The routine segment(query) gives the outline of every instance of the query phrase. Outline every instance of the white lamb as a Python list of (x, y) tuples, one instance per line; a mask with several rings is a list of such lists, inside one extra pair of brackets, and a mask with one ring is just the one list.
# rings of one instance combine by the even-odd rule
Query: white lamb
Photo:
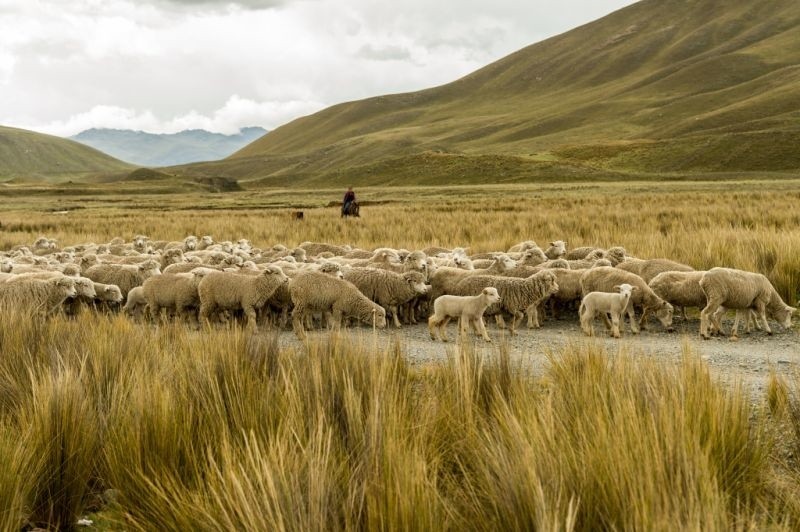
[(460, 318), (460, 334), (467, 334), (467, 325), (469, 324), (477, 334), (481, 335), (485, 341), (491, 342), (491, 338), (487, 334), (483, 318), (484, 311), (491, 305), (501, 302), (501, 298), (496, 288), (486, 286), (478, 296), (461, 296), (443, 295), (434, 300), (434, 314), (428, 319), (429, 332), (432, 340), (437, 340), (436, 329), (438, 328), (442, 341), (448, 342), (445, 327), (452, 318)]
[(592, 292), (583, 297), (579, 311), (581, 327), (584, 333), (589, 336), (594, 336), (593, 322), (598, 313), (603, 317), (607, 329), (609, 329), (608, 314), (611, 318), (610, 328), (612, 337), (616, 338), (620, 337), (619, 325), (622, 314), (626, 309), (629, 303), (632, 292), (639, 288), (626, 284), (622, 284), (614, 287), (619, 293)]

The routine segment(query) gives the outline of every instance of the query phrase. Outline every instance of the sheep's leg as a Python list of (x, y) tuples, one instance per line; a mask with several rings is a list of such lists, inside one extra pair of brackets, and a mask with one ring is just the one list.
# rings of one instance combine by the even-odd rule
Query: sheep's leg
[[(605, 327), (607, 331), (611, 330), (612, 326), (612, 322), (609, 320), (608, 313), (603, 311), (604, 312), (599, 312), (599, 313), (603, 320), (604, 324)], [(594, 320), (594, 316), (592, 319)]]
[(648, 328), (649, 309), (645, 306), (644, 305), (641, 318), (639, 322), (641, 331), (642, 330), (647, 330)]
[(528, 321), (527, 325), (529, 329), (536, 328), (540, 328), (540, 324), (538, 312), (538, 305), (535, 303), (526, 308), (526, 312), (528, 316)]
[(211, 327), (210, 314), (212, 309), (211, 309), (210, 305), (204, 304), (201, 303), (199, 314), (202, 322), (209, 328)]
[(399, 313), (398, 308), (395, 304), (395, 306), (389, 306), (389, 310), (392, 312), (394, 324), (396, 328), (401, 328), (401, 324), (399, 318)]
[(582, 305), (579, 310), (579, 315), (581, 328), (586, 335), (590, 337), (594, 335), (593, 327), (593, 323), (594, 317), (589, 315), (589, 311), (586, 307)]
[(770, 335), (774, 334), (773, 333), (768, 323), (766, 315), (766, 306), (764, 301), (759, 299), (755, 303), (755, 309), (763, 324), (765, 332)]
[[(511, 326), (510, 331), (512, 336), (516, 336), (516, 328), (519, 323), (521, 323), (524, 318), (524, 314), (519, 311), (514, 311), (511, 315)], [(536, 312), (535, 307), (533, 312)], [(538, 320), (537, 323), (538, 326)]]
[(244, 305), (243, 310), (247, 319), (246, 329), (250, 332), (257, 332), (257, 313), (255, 309), (252, 305)]
[(306, 338), (306, 335), (303, 323), (305, 318), (304, 314), (304, 310), (300, 307), (295, 307), (292, 313), (292, 323), (293, 329), (298, 339), (302, 341)]
[(340, 330), (342, 325), (343, 314), (341, 310), (334, 308), (332, 313), (326, 313), (326, 316), (328, 316), (329, 323), (333, 324), (332, 325), (332, 330), (336, 331)]
[(714, 322), (717, 328), (721, 330), (716, 318), (716, 312), (721, 308), (720, 305), (721, 302), (719, 298), (712, 296), (708, 298), (707, 304), (700, 314), (700, 334), (702, 338), (706, 339), (710, 338), (709, 332), (710, 322)]
[(501, 313), (497, 313), (499, 314), (495, 314), (495, 321), (499, 329), (505, 329), (506, 327), (505, 321)]
[(719, 306), (715, 312), (710, 316), (711, 322), (711, 332), (716, 335), (725, 335), (727, 334), (724, 329), (722, 323), (722, 318), (726, 315), (727, 310), (724, 306)]
[(630, 324), (632, 334), (638, 334), (640, 331), (637, 320), (636, 319), (634, 305), (629, 302), (626, 308), (626, 312), (628, 316)]
[(485, 327), (485, 325), (482, 314), (476, 318), (476, 322), (481, 336), (487, 342), (492, 342), (491, 338), (489, 337)]
[(438, 327), (439, 323), (436, 316), (431, 316), (428, 320), (428, 326), (430, 338), (434, 341), (439, 340), (435, 331)]
[(468, 333), (469, 322), (471, 318), (467, 316), (462, 314), (459, 320), (459, 333), (462, 338), (467, 337)]
[(611, 336), (614, 338), (620, 338), (620, 331), (619, 327), (620, 319), (620, 314), (615, 312), (611, 312)]

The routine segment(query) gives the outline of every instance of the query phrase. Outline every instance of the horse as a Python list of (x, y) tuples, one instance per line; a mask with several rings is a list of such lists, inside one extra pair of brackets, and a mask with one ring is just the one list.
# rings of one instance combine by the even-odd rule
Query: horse
[(354, 201), (348, 204), (346, 208), (343, 204), (342, 208), (341, 215), (343, 217), (349, 216), (360, 217), (359, 213), (360, 209), (358, 202)]

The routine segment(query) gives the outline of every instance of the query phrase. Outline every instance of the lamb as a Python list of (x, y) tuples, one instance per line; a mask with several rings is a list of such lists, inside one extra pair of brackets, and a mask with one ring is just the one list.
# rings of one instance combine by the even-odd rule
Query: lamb
[(523, 317), (523, 310), (529, 314), (529, 328), (540, 327), (537, 309), (539, 304), (558, 290), (555, 273), (545, 270), (524, 279), (486, 275), (470, 276), (460, 281), (454, 289), (454, 295), (478, 295), (484, 287), (495, 287), (503, 301), (500, 305), (487, 309), (487, 314), (495, 314), (501, 311), (511, 314), (512, 318), (510, 329), (512, 336), (516, 334), (516, 326)]
[(139, 317), (144, 312), (147, 307), (147, 300), (144, 294), (144, 290), (142, 286), (138, 286), (131, 289), (128, 293), (127, 300), (122, 310), (128, 315), (132, 317)]
[(395, 327), (400, 328), (399, 312), (398, 307), (409, 302), (419, 296), (427, 293), (430, 287), (426, 285), (424, 276), (418, 272), (408, 272), (400, 274), (389, 271), (376, 269), (358, 269), (354, 268), (344, 274), (344, 279), (354, 284), (366, 297), (382, 306), (386, 310), (392, 313)]
[(446, 326), (452, 318), (460, 318), (460, 334), (466, 334), (468, 323), (474, 331), (486, 341), (491, 343), (491, 339), (487, 334), (483, 317), (484, 312), (489, 306), (500, 303), (502, 299), (495, 287), (486, 287), (477, 296), (462, 296), (444, 295), (437, 298), (434, 302), (434, 313), (428, 320), (429, 333), (432, 340), (437, 340), (437, 329), (443, 342), (449, 342), (446, 332)]
[(319, 272), (309, 271), (297, 275), (290, 284), (289, 289), (294, 308), (292, 315), (293, 330), (300, 340), (306, 337), (303, 321), (309, 313), (319, 312), (330, 316), (330, 324), (335, 328), (339, 328), (343, 317), (352, 317), (380, 328), (386, 327), (385, 310), (362, 294), (355, 285), (345, 280), (339, 279)]
[(632, 292), (639, 289), (628, 284), (624, 284), (613, 287), (620, 293), (592, 292), (584, 296), (579, 311), (581, 327), (584, 333), (589, 336), (594, 336), (593, 320), (599, 313), (606, 323), (606, 327), (609, 328), (608, 315), (611, 319), (611, 337), (620, 338), (619, 322), (622, 314), (627, 308)]
[[(727, 268), (712, 268), (701, 277), (700, 284), (708, 302), (701, 312), (700, 334), (705, 339), (709, 338), (710, 322), (714, 322), (715, 327), (721, 330), (720, 317), (716, 312), (721, 306), (732, 309), (755, 309), (767, 333), (771, 336), (772, 332), (767, 321), (767, 313), (787, 329), (791, 327), (791, 318), (796, 309), (786, 305), (768, 279), (762, 274)], [(737, 314), (731, 335), (737, 338), (740, 313)]]
[(246, 275), (228, 272), (213, 272), (203, 277), (198, 286), (198, 291), (200, 302), (200, 314), (207, 324), (212, 313), (218, 310), (243, 310), (248, 319), (247, 328), (254, 331), (256, 327), (256, 310), (264, 306), (280, 285), (288, 282), (288, 278), (279, 267), (267, 266), (261, 275)]
[(10, 283), (0, 283), (0, 306), (9, 309), (22, 308), (46, 316), (54, 314), (60, 310), (65, 300), (76, 296), (77, 292), (72, 277), (58, 277), (44, 280), (32, 278)]
[(159, 263), (154, 260), (149, 260), (139, 265), (124, 265), (102, 264), (90, 267), (85, 271), (84, 275), (93, 281), (106, 284), (112, 284), (118, 286), (125, 299), (129, 291), (136, 286), (141, 286), (144, 281), (151, 276), (161, 274)]
[[(586, 270), (581, 279), (582, 294), (585, 295), (591, 292), (614, 292), (617, 285), (628, 284), (639, 289), (632, 293), (626, 312), (629, 318), (631, 330), (634, 334), (638, 333), (640, 328), (646, 327), (646, 319), (649, 313), (654, 313), (661, 323), (668, 331), (672, 332), (673, 306), (660, 298), (638, 275), (611, 267), (598, 267)], [(634, 305), (640, 305), (643, 309), (641, 321), (637, 323), (635, 316)]]
[(659, 274), (665, 272), (669, 271), (690, 272), (695, 270), (690, 266), (667, 259), (649, 259), (645, 260), (639, 259), (629, 259), (616, 265), (618, 269), (637, 274), (648, 283)]
[(562, 256), (566, 254), (567, 242), (559, 240), (550, 243), (549, 246), (544, 252), (548, 259), (555, 259), (562, 258)]
[[(196, 271), (192, 273), (166, 274), (151, 277), (142, 284), (143, 294), (150, 314), (154, 319), (160, 315), (163, 308), (174, 310), (176, 316), (188, 318), (194, 325), (198, 325), (196, 309), (200, 306), (200, 299), (197, 286), (205, 275), (205, 271)], [(195, 311), (189, 312), (190, 308)]]

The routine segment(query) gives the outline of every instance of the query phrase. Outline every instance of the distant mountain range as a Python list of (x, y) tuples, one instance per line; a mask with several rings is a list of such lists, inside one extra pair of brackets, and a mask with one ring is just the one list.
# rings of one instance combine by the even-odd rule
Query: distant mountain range
[(173, 134), (155, 134), (138, 131), (113, 129), (89, 129), (69, 138), (98, 150), (116, 158), (139, 166), (160, 167), (222, 159), (228, 156), (264, 135), (267, 131), (260, 127), (248, 127), (233, 135), (227, 135), (200, 130), (188, 130)]

